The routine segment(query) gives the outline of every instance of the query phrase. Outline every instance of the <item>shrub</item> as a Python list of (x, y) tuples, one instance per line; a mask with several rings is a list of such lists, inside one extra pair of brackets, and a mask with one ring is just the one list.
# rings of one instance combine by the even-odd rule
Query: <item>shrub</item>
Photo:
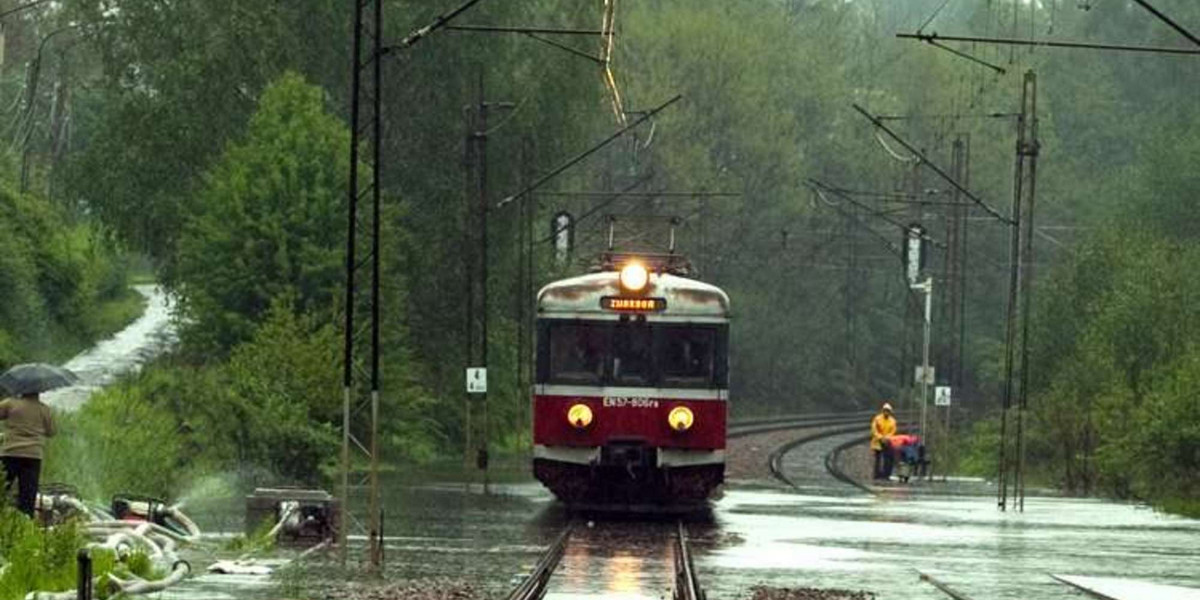
[(102, 499), (121, 492), (167, 497), (177, 487), (189, 470), (177, 419), (167, 409), (153, 401), (147, 394), (148, 387), (127, 384), (111, 387), (96, 393), (76, 414), (60, 415), (60, 434), (51, 440), (47, 453), (45, 479), (75, 485), (85, 498)]

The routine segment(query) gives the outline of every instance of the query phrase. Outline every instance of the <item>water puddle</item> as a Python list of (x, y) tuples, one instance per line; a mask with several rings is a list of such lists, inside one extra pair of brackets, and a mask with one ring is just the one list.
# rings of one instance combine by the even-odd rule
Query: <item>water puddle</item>
[(1052, 580), (1048, 573), (1070, 573), (1142, 579), (1159, 583), (1200, 587), (1200, 550), (1195, 543), (1200, 530), (1200, 521), (1163, 515), (1139, 506), (1082, 499), (1028, 498), (1025, 514), (999, 512), (990, 498), (974, 496), (891, 498), (853, 497), (779, 492), (731, 490), (717, 507), (717, 527), (743, 540), (740, 544), (697, 549), (697, 564), (713, 597), (735, 598), (756, 582), (779, 586), (816, 586), (871, 590), (885, 599), (945, 598), (942, 593), (919, 581), (917, 571), (927, 572), (970, 596), (980, 598), (1078, 598), (1077, 593)]

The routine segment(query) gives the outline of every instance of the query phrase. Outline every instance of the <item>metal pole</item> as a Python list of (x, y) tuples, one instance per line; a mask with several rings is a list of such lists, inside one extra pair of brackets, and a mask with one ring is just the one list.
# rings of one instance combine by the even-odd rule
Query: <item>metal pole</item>
[(83, 548), (78, 551), (77, 556), (77, 600), (92, 600), (93, 596), (93, 565), (90, 550)]
[(1002, 406), (999, 456), (998, 457), (998, 506), (1002, 511), (1007, 509), (1008, 499), (1008, 487), (1010, 482), (1008, 452), (1008, 411), (1012, 404), (1014, 385), (1016, 322), (1021, 255), (1020, 237), (1021, 229), (1021, 204), (1023, 196), (1024, 172), (1024, 152), (1027, 120), (1025, 99), (1022, 98), (1022, 111), (1018, 117), (1015, 170), (1014, 177), (1014, 193), (1011, 207), (1010, 228), (1010, 276), (1006, 315), (1005, 358), (1004, 364), (1005, 380)]
[[(487, 146), (488, 104), (485, 100), (484, 75), (482, 69), (479, 74), (478, 93), (478, 128), (474, 135), (477, 145), (478, 164), (479, 232), (480, 241), (479, 250), (480, 255), (479, 278), (481, 305), (480, 331), (481, 335), (481, 367), (486, 370), (488, 366), (488, 352), (489, 348), (488, 331), (489, 312), (488, 307), (488, 212), (487, 187)], [(484, 494), (489, 493), (488, 449), (489, 441), (489, 409), (488, 394), (485, 390), (481, 395), (483, 414), (480, 453), (482, 460)]]
[[(968, 263), (969, 253), (969, 222), (966, 218), (966, 208), (962, 207), (958, 215), (960, 221), (959, 250), (960, 263), (959, 272), (961, 276), (957, 283), (959, 291), (958, 295), (959, 313), (958, 328), (959, 345), (956, 364), (955, 385), (961, 389), (964, 385), (964, 361), (963, 357), (965, 353), (967, 313), (966, 304)], [(964, 184), (970, 186), (970, 139), (969, 134), (964, 139), (962, 172)]]
[(341, 520), (338, 533), (339, 552), (341, 564), (345, 566), (347, 559), (347, 527), (349, 520), (350, 421), (353, 375), (354, 314), (357, 225), (358, 178), (358, 145), (360, 112), (361, 72), (360, 68), (363, 18), (363, 0), (355, 0), (355, 17), (352, 47), (351, 134), (349, 174), (347, 243), (346, 254), (346, 281), (343, 367), (343, 417), (341, 463), (341, 509), (346, 517)]
[[(518, 226), (521, 231), (521, 254), (522, 262), (517, 266), (521, 274), (521, 285), (518, 295), (518, 301), (520, 305), (520, 317), (519, 330), (523, 335), (518, 351), (521, 357), (519, 376), (521, 394), (529, 394), (533, 379), (532, 374), (533, 355), (531, 350), (534, 344), (532, 291), (533, 214), (536, 210), (536, 196), (528, 195), (522, 199), (522, 213)], [(522, 186), (528, 185), (532, 178), (533, 151), (531, 137), (527, 135), (522, 137)], [(526, 431), (532, 431), (532, 395), (527, 400)]]
[(372, 52), (373, 80), (372, 119), (372, 265), (371, 312), (371, 409), (369, 529), (372, 542), (370, 549), (370, 559), (372, 570), (378, 570), (382, 565), (382, 523), (379, 472), (378, 422), (380, 385), (380, 332), (381, 200), (380, 168), (381, 142), (381, 41), (383, 33), (382, 14), (383, 0), (374, 0), (374, 30)]
[[(527, 345), (524, 351), (527, 358), (526, 389), (522, 393), (529, 393), (528, 405), (530, 413), (529, 422), (530, 428), (526, 430), (532, 432), (532, 422), (533, 402), (531, 390), (536, 371), (536, 356), (535, 352), (536, 344), (536, 284), (534, 280), (534, 225), (539, 207), (537, 195), (529, 195), (525, 201), (527, 205), (525, 223), (527, 248), (525, 257), (526, 287), (523, 291), (522, 300), (529, 309), (529, 314), (524, 325), (528, 328)], [(532, 138), (526, 136), (525, 141), (529, 163), (529, 173), (528, 178), (532, 180), (532, 169), (534, 149)]]
[[(517, 274), (514, 298), (516, 304), (517, 320), (517, 336), (515, 370), (515, 378), (519, 395), (524, 393), (526, 330), (526, 312), (525, 291), (527, 284), (525, 280), (526, 274), (524, 268), (526, 244), (526, 231), (525, 224), (528, 201), (527, 196), (520, 201), (519, 209), (513, 220), (517, 234), (516, 245), (517, 249), (515, 270)], [(529, 162), (528, 149), (528, 138), (523, 136), (519, 153), (521, 186), (528, 185)]]
[[(472, 169), (475, 163), (473, 132), (474, 128), (472, 107), (468, 106), (463, 108), (464, 122), (464, 138), (463, 178), (464, 194), (463, 233), (463, 251), (465, 314), (465, 338), (464, 359), (465, 367), (473, 367), (475, 359), (474, 345), (475, 333), (475, 281), (474, 268), (475, 254), (467, 249), (474, 247), (473, 224), (474, 211), (471, 202), (473, 194)], [(464, 467), (470, 469), (473, 446), (472, 439), (472, 395), (464, 388)]]
[(1033, 222), (1037, 158), (1039, 151), (1039, 141), (1037, 137), (1037, 87), (1036, 74), (1031, 70), (1025, 74), (1023, 86), (1023, 113), (1028, 113), (1030, 134), (1026, 142), (1019, 150), (1028, 162), (1028, 181), (1026, 185), (1023, 210), (1024, 228), (1024, 241), (1021, 283), (1023, 296), (1021, 318), (1022, 322), (1020, 370), (1020, 394), (1018, 404), (1017, 439), (1017, 469), (1016, 490), (1018, 511), (1024, 511), (1025, 482), (1024, 472), (1025, 460), (1025, 450), (1023, 421), (1028, 399), (1030, 318), (1032, 310), (1032, 284), (1034, 271)]
[(929, 277), (921, 286), (925, 294), (924, 313), (923, 367), (923, 374), (921, 384), (920, 413), (921, 422), (920, 429), (922, 436), (927, 436), (927, 406), (930, 366), (931, 316), (933, 285), (933, 278)]

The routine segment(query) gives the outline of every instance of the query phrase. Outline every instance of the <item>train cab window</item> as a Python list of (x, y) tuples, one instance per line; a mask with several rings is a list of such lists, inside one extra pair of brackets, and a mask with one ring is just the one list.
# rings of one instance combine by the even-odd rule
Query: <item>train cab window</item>
[(715, 365), (717, 334), (716, 329), (706, 328), (675, 327), (665, 327), (661, 333), (661, 350), (659, 356), (659, 368), (663, 386), (704, 386), (712, 384), (715, 379)]
[(608, 327), (600, 325), (557, 324), (550, 328), (550, 350), (549, 354), (550, 370), (549, 376), (552, 381), (567, 383), (598, 383), (603, 380), (608, 332)]
[(618, 385), (649, 385), (653, 379), (653, 337), (651, 328), (644, 324), (634, 323), (622, 323), (616, 327), (613, 344), (612, 369), (611, 373), (613, 382)]

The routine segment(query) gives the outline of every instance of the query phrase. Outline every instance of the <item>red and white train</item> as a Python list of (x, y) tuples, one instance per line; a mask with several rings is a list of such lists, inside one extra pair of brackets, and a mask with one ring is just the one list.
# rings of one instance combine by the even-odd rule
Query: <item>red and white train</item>
[(533, 399), (534, 475), (562, 501), (573, 506), (615, 507), (630, 506), (683, 506), (705, 502), (724, 479), (729, 369), (729, 298), (720, 288), (686, 277), (690, 267), (679, 255), (642, 255), (607, 253), (598, 272), (556, 281), (542, 288), (537, 298), (537, 365)]

